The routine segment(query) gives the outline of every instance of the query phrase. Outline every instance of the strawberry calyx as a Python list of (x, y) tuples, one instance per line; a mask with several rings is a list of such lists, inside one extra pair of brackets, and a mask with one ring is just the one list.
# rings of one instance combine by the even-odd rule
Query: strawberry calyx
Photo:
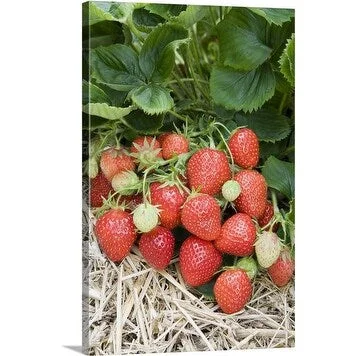
[(138, 165), (138, 170), (140, 171), (144, 170), (148, 168), (152, 168), (158, 165), (164, 161), (161, 156), (161, 147), (156, 148), (157, 144), (156, 137), (152, 138), (151, 142), (144, 137), (142, 146), (133, 141), (132, 145), (135, 151), (129, 154), (135, 159), (135, 161)]
[(103, 198), (103, 203), (100, 207), (92, 209), (93, 214), (98, 218), (102, 215), (107, 211), (113, 209), (117, 210), (116, 209), (125, 211), (129, 208), (128, 204), (124, 201), (122, 202), (120, 198), (122, 196), (117, 192), (113, 192), (115, 193), (110, 193), (107, 199)]

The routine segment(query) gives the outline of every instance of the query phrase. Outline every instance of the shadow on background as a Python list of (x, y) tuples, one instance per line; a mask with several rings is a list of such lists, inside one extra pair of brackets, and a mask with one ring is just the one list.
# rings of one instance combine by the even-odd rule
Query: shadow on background
[(82, 346), (80, 345), (63, 345), (63, 347), (64, 347), (78, 353), (83, 354)]

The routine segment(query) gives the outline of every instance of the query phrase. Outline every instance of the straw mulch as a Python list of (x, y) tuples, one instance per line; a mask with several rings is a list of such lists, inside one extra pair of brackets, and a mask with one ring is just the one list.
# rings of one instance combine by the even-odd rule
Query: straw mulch
[(115, 264), (108, 260), (101, 252), (92, 229), (95, 219), (83, 203), (83, 216), (83, 278), (83, 341), (89, 355), (97, 355), (176, 352), (184, 351), (228, 350), (255, 348), (270, 348), (293, 347), (295, 342), (294, 319), (294, 287), (292, 283), (281, 289), (276, 288), (264, 274), (255, 278), (253, 297), (243, 311), (233, 315), (222, 314), (215, 302), (210, 301), (185, 285), (180, 274), (178, 261), (175, 257), (165, 271), (155, 271), (144, 261), (137, 247), (134, 247), (130, 255), (120, 264)]

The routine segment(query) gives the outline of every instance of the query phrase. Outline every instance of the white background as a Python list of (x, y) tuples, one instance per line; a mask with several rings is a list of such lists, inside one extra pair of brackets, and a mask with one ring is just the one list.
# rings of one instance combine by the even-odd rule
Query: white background
[[(0, 113), (1, 181), (0, 188), (1, 254), (0, 355), (76, 355), (68, 346), (81, 345), (81, 70), (81, 1), (74, 0), (7, 2), (1, 4), (0, 38), (0, 74), (1, 104)], [(354, 51), (355, 19), (349, 2), (341, 0), (336, 2), (264, 0), (254, 1), (235, 1), (233, 5), (288, 7), (296, 8), (297, 69), (296, 104), (297, 141), (296, 182), (297, 206), (297, 273), (296, 348), (292, 350), (250, 351), (245, 355), (277, 354), (309, 354), (328, 351), (345, 355), (350, 354), (354, 340), (355, 319), (353, 286), (355, 281), (354, 271), (355, 239), (355, 177), (353, 169), (355, 153), (355, 56)], [(189, 3), (210, 4), (215, 2), (194, 1)], [(218, 0), (219, 4), (233, 4), (233, 2)]]

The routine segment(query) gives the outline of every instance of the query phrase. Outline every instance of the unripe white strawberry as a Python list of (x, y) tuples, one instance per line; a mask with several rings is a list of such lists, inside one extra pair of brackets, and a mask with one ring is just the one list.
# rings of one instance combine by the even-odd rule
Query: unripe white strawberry
[(98, 175), (99, 170), (99, 166), (97, 161), (94, 157), (90, 157), (88, 161), (88, 174), (89, 178), (93, 179), (94, 178)]
[(145, 233), (150, 231), (158, 225), (159, 215), (159, 209), (151, 204), (147, 202), (146, 202), (137, 206), (133, 212), (133, 218), (134, 224), (138, 230)]
[(281, 250), (281, 244), (278, 235), (275, 233), (267, 231), (263, 231), (259, 236), (255, 244), (255, 250), (258, 262), (261, 267), (268, 268), (277, 260), (280, 254)]
[(230, 202), (236, 200), (238, 196), (239, 196), (241, 192), (241, 188), (238, 182), (234, 180), (229, 180), (225, 182), (222, 187), (222, 194), (225, 199)]
[(136, 193), (137, 189), (139, 186), (139, 178), (135, 172), (131, 171), (122, 171), (118, 173), (112, 178), (112, 179), (111, 183), (114, 190), (122, 195), (131, 195), (135, 193)]

